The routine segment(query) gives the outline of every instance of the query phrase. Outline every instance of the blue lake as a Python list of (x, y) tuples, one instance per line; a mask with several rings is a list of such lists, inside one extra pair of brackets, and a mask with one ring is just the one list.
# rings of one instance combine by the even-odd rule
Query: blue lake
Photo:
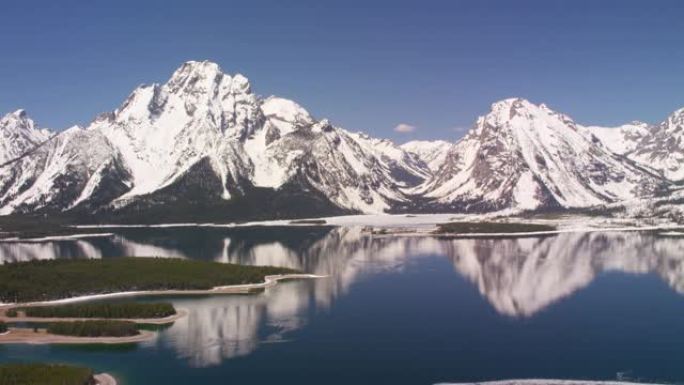
[(364, 383), (427, 384), (520, 378), (557, 378), (607, 380), (626, 379), (653, 382), (684, 383), (684, 254), (684, 238), (668, 237), (648, 232), (599, 233), (571, 233), (539, 238), (501, 239), (440, 239), (424, 237), (371, 237), (357, 228), (308, 227), (239, 228), (116, 229), (113, 237), (51, 242), (0, 243), (0, 262), (44, 258), (108, 258), (126, 255), (194, 258), (226, 262), (290, 267), (330, 277), (322, 279), (286, 282), (256, 294), (167, 298), (177, 307), (189, 310), (189, 315), (161, 332), (154, 341), (125, 346), (0, 346), (0, 362), (48, 361), (81, 364), (114, 374), (124, 384), (274, 384), (360, 384)]

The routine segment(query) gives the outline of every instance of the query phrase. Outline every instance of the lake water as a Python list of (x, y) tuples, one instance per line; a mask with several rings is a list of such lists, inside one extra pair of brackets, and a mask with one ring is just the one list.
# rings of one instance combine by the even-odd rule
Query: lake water
[(283, 266), (330, 276), (323, 279), (287, 282), (257, 294), (171, 298), (176, 307), (188, 309), (190, 314), (163, 331), (153, 341), (127, 346), (0, 346), (0, 362), (48, 361), (81, 364), (114, 374), (124, 384), (367, 384), (426, 384), (519, 378), (625, 379), (684, 384), (684, 240), (645, 232), (613, 233), (570, 233), (544, 238), (443, 240), (424, 237), (371, 237), (357, 228), (304, 227), (294, 228), (192, 228), (120, 229), (114, 237), (38, 243), (0, 243), (0, 262), (45, 258), (107, 258), (125, 255), (182, 257), (235, 263)]

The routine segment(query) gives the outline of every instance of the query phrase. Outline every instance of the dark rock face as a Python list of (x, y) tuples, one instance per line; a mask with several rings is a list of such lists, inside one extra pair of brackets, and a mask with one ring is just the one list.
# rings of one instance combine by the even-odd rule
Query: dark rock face
[(337, 207), (303, 180), (297, 179), (276, 190), (242, 185), (245, 190), (228, 200), (221, 197), (222, 183), (207, 159), (203, 159), (195, 165), (182, 177), (172, 184), (161, 190), (134, 200), (120, 208), (106, 207), (99, 210), (97, 217), (99, 222), (115, 221), (121, 223), (152, 223), (186, 221), (213, 221), (222, 222), (265, 219), (279, 219), (351, 214), (355, 212)]

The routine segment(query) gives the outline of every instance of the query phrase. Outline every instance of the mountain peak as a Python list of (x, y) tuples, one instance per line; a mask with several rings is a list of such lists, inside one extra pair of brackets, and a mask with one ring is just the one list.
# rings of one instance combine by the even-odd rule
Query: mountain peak
[[(492, 104), (491, 111), (486, 115), (479, 118), (474, 129), (476, 133), (480, 132), (483, 127), (492, 127), (512, 129), (511, 128), (531, 129), (538, 127), (551, 125), (569, 127), (574, 129), (576, 125), (574, 121), (568, 116), (564, 114), (553, 110), (544, 103), (537, 105), (523, 98), (508, 98)], [(533, 121), (537, 123), (532, 124)]]
[(23, 129), (34, 130), (34, 123), (32, 119), (28, 116), (27, 112), (23, 109), (19, 109), (5, 115), (4, 117), (0, 118), (0, 129), (4, 130), (11, 129)]
[(537, 106), (525, 99), (519, 98), (510, 98), (501, 100), (492, 104), (490, 112), (483, 116), (479, 117), (475, 125), (470, 132), (476, 135), (480, 135), (486, 132), (499, 132), (502, 130), (507, 130), (521, 125), (527, 127), (527, 123), (518, 122), (520, 118), (527, 120), (533, 120), (534, 117), (546, 113), (546, 111), (542, 110)]
[(263, 101), (261, 108), (266, 117), (274, 118), (285, 122), (294, 123), (300, 123), (313, 124), (313, 119), (309, 113), (309, 112), (297, 103), (291, 100), (274, 96), (272, 96)]
[(494, 111), (505, 110), (509, 110), (512, 108), (520, 108), (535, 107), (537, 106), (526, 99), (518, 97), (503, 99), (493, 103), (491, 106), (491, 110)]
[(49, 139), (52, 134), (49, 130), (43, 129), (39, 129), (35, 126), (34, 122), (22, 108), (6, 115), (0, 119), (0, 165), (17, 158), (41, 143)]
[(208, 86), (213, 83), (219, 83), (224, 75), (220, 67), (215, 63), (207, 61), (198, 62), (196, 61), (189, 61), (181, 65), (172, 75), (167, 84), (172, 90), (191, 89), (196, 89)]
[(552, 111), (544, 105), (538, 106), (522, 98), (509, 98), (498, 101), (492, 104), (490, 113), (486, 115), (488, 119), (493, 119), (500, 122), (510, 120), (517, 116), (534, 114), (541, 110), (545, 112)]
[(206, 60), (202, 61), (188, 61), (182, 64), (174, 73), (172, 78), (178, 75), (193, 73), (223, 73), (220, 67), (217, 63)]
[(249, 81), (245, 76), (238, 74), (231, 76), (223, 72), (219, 65), (213, 62), (204, 60), (206, 61), (190, 61), (186, 62), (177, 69), (166, 84), (172, 93), (187, 93), (191, 94), (202, 93), (215, 93), (218, 88), (219, 93), (246, 94), (251, 94), (251, 87)]
[(27, 113), (25, 109), (17, 109), (17, 110), (9, 114), (11, 115), (21, 119), (25, 119), (27, 117)]
[(672, 126), (684, 126), (684, 108), (680, 108), (672, 113), (668, 118), (667, 123)]

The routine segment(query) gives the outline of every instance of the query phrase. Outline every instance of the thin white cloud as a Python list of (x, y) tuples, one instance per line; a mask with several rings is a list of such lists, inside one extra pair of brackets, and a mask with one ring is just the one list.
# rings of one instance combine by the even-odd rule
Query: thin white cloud
[(415, 131), (416, 127), (412, 125), (404, 123), (401, 123), (394, 127), (394, 131), (400, 133), (410, 133)]

